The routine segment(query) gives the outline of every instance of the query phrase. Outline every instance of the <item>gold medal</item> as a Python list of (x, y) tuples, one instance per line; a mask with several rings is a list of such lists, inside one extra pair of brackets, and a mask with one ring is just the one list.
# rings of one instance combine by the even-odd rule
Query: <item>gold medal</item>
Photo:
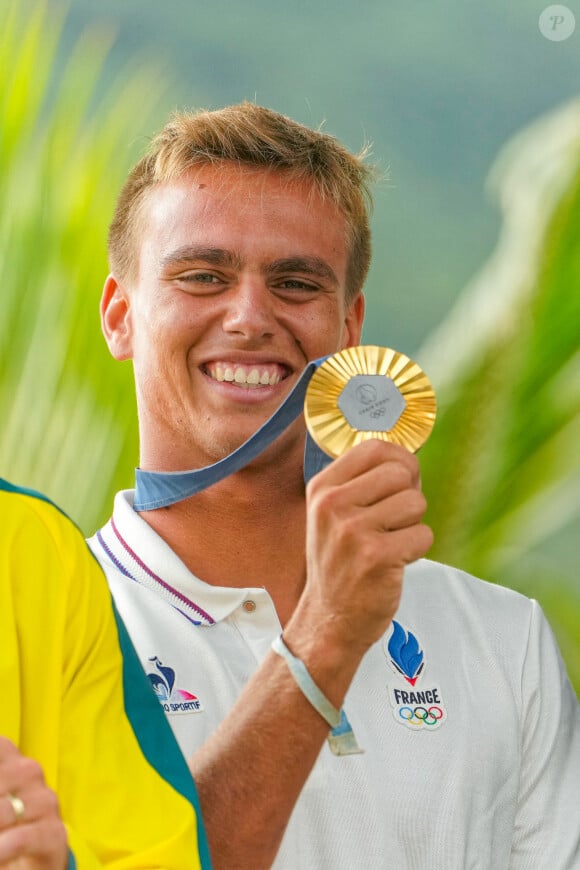
[(376, 438), (402, 445), (412, 452), (416, 452), (428, 438), (436, 418), (436, 398), (431, 383), (420, 367), (405, 355), (388, 348), (369, 345), (346, 348), (325, 360), (313, 374), (306, 392), (304, 412), (309, 433), (321, 449), (335, 459), (353, 446), (365, 440)]

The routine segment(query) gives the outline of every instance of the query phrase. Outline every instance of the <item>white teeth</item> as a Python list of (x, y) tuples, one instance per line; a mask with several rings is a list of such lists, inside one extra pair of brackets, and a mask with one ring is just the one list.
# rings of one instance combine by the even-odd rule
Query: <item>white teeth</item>
[(250, 369), (244, 366), (235, 364), (229, 365), (222, 362), (216, 362), (213, 367), (206, 370), (209, 375), (216, 381), (234, 383), (241, 386), (255, 387), (262, 386), (275, 385), (279, 383), (281, 379), (281, 374), (272, 366), (269, 372), (266, 368), (261, 373), (259, 368), (255, 366)]

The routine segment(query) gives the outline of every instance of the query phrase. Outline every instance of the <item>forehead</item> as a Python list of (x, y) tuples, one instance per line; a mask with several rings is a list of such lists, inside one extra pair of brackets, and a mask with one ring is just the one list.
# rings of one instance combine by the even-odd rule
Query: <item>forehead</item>
[(236, 248), (248, 252), (259, 247), (265, 257), (270, 249), (275, 256), (303, 253), (343, 261), (345, 273), (350, 248), (348, 225), (345, 216), (333, 202), (323, 198), (312, 182), (294, 179), (284, 172), (223, 163), (214, 165), (205, 165), (185, 173), (176, 179), (150, 188), (141, 204), (139, 220), (139, 234), (141, 249), (155, 247), (160, 254), (173, 246), (186, 245), (195, 242)]

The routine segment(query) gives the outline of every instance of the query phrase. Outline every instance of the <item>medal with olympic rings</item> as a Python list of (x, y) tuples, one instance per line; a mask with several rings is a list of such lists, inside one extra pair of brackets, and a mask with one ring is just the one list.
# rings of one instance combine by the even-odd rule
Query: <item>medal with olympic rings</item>
[(311, 436), (321, 449), (335, 459), (351, 447), (365, 440), (377, 438), (402, 445), (412, 452), (416, 452), (428, 438), (436, 419), (436, 399), (432, 385), (418, 364), (403, 354), (389, 348), (368, 345), (347, 348), (327, 358), (315, 371), (307, 387), (304, 406), (306, 425)]

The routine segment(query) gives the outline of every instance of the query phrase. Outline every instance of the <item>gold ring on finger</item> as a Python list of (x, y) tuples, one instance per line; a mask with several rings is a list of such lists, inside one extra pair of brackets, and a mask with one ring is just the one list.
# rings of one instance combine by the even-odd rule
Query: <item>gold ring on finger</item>
[(15, 819), (13, 823), (17, 824), (23, 820), (24, 815), (25, 811), (25, 807), (24, 803), (21, 798), (16, 795), (9, 793), (6, 796), (11, 805), (14, 812)]

